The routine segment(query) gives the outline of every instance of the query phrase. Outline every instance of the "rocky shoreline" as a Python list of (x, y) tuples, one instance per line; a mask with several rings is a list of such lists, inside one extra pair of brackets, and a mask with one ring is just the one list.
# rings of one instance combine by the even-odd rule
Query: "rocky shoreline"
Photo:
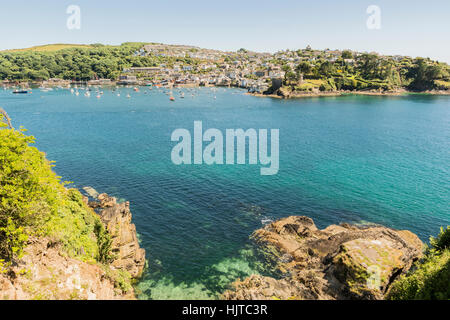
[(118, 204), (116, 199), (105, 194), (101, 194), (93, 201), (89, 201), (87, 197), (83, 197), (83, 201), (99, 214), (101, 220), (111, 239), (111, 251), (113, 255), (113, 260), (106, 264), (100, 264), (93, 261), (83, 261), (69, 257), (58, 242), (54, 242), (51, 238), (36, 238), (30, 239), (22, 258), (16, 260), (6, 273), (0, 272), (0, 300), (131, 300), (136, 299), (136, 295), (131, 284), (133, 280), (138, 279), (142, 274), (146, 265), (145, 252), (139, 245), (135, 226), (131, 223), (132, 217), (128, 202)]
[(401, 231), (379, 226), (356, 226), (347, 224), (333, 225), (319, 231), (311, 218), (299, 216), (293, 216), (280, 220), (254, 232), (252, 237), (269, 260), (273, 262), (281, 276), (277, 278), (253, 275), (245, 279), (239, 279), (232, 284), (232, 288), (223, 294), (222, 298), (228, 300), (266, 300), (270, 299), (283, 300), (321, 300), (360, 299), (379, 300), (385, 297), (393, 281), (410, 269), (414, 262), (421, 258), (424, 245), (417, 236), (409, 231)]
[(266, 97), (280, 99), (299, 99), (303, 98), (324, 97), (334, 97), (354, 95), (373, 96), (393, 96), (422, 95), (450, 95), (450, 90), (438, 90), (418, 92), (404, 90), (388, 91), (346, 91), (318, 92), (296, 92), (292, 93), (278, 90), (277, 92), (269, 94), (259, 93), (246, 93), (250, 95), (257, 97)]

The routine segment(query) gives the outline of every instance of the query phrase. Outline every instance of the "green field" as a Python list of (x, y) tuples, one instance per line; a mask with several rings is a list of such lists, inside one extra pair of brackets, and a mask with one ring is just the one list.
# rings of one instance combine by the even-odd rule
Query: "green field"
[(53, 52), (65, 49), (78, 48), (92, 48), (92, 46), (90, 45), (76, 44), (50, 44), (48, 45), (34, 46), (29, 48), (19, 49), (5, 50), (2, 52)]

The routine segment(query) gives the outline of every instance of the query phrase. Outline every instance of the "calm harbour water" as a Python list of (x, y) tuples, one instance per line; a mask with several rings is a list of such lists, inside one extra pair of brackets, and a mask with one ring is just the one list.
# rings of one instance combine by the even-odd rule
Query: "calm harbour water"
[[(13, 95), (10, 90), (0, 92), (0, 104), (10, 115), (16, 128), (24, 125), (37, 139), (37, 146), (56, 162), (56, 172), (66, 180), (73, 181), (75, 187), (91, 186), (97, 190), (130, 201), (136, 226), (149, 260), (149, 270), (138, 286), (143, 299), (213, 299), (233, 280), (262, 270), (254, 263), (249, 240), (250, 234), (268, 221), (292, 215), (308, 215), (322, 228), (332, 223), (349, 222), (357, 223), (370, 222), (413, 231), (425, 241), (439, 231), (439, 227), (450, 223), (450, 96), (365, 97), (357, 96), (282, 100), (249, 96), (239, 89), (219, 89), (215, 92), (208, 88), (185, 90), (185, 99), (179, 99), (180, 90), (173, 92), (177, 102), (170, 102), (164, 91), (142, 88), (139, 94), (123, 87), (119, 93), (105, 89), (102, 98), (76, 96), (63, 89), (45, 92), (35, 89), (31, 95)], [(233, 129), (237, 128), (280, 129), (280, 172), (274, 176), (260, 176), (259, 166), (174, 166), (170, 157), (174, 143), (169, 140), (174, 129), (181, 128), (192, 130), (195, 120), (202, 120), (204, 128)]]

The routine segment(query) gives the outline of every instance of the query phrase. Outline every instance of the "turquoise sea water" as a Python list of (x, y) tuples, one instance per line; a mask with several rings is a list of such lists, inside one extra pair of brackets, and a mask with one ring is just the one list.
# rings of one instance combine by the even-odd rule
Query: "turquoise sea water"
[[(148, 271), (138, 286), (143, 299), (215, 298), (232, 280), (263, 270), (255, 264), (248, 236), (268, 221), (292, 215), (311, 216), (319, 227), (342, 222), (374, 222), (415, 232), (425, 241), (441, 227), (450, 223), (450, 96), (369, 97), (359, 96), (282, 100), (249, 96), (239, 89), (219, 89), (215, 92), (208, 88), (185, 90), (185, 99), (179, 99), (179, 91), (173, 91), (177, 102), (171, 102), (163, 91), (143, 89), (139, 93), (120, 88), (121, 98), (106, 88), (101, 99), (72, 95), (67, 89), (41, 93), (37, 88), (31, 95), (14, 95), (9, 91), (0, 91), (0, 106), (8, 111), (16, 127), (23, 124), (37, 139), (37, 146), (56, 162), (56, 171), (63, 179), (73, 181), (76, 187), (91, 186), (97, 190), (131, 201), (134, 220), (150, 262)], [(233, 129), (280, 129), (280, 172), (274, 176), (260, 176), (259, 166), (174, 166), (170, 157), (174, 143), (170, 141), (172, 130), (186, 128), (192, 131), (194, 120), (202, 120), (204, 128)]]

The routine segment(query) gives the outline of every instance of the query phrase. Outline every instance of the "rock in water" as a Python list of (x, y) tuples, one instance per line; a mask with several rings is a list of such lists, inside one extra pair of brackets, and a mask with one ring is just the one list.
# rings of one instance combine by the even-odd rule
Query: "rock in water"
[(382, 299), (389, 289), (390, 284), (400, 275), (408, 271), (414, 262), (422, 256), (423, 244), (416, 235), (408, 231), (400, 231), (380, 226), (363, 227), (346, 224), (330, 226), (320, 231), (309, 217), (292, 216), (275, 222), (255, 232), (252, 237), (271, 260), (275, 262), (277, 269), (285, 275), (280, 279), (254, 275), (242, 281), (238, 280), (233, 285), (233, 289), (224, 293), (222, 298), (243, 300), (268, 299)]
[(99, 196), (99, 194), (94, 188), (90, 187), (83, 187), (82, 189), (91, 197), (95, 199)]

